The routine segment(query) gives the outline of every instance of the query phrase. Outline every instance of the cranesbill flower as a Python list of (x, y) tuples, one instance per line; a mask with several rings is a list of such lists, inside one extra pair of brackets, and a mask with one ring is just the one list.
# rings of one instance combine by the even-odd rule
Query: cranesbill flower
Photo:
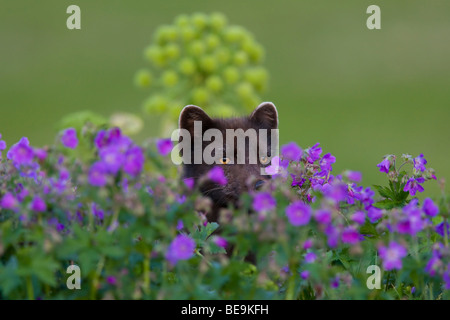
[(100, 220), (103, 220), (104, 218), (104, 212), (94, 201), (91, 205), (91, 211), (92, 215)]
[(47, 206), (44, 200), (38, 196), (35, 196), (32, 201), (30, 205), (31, 210), (35, 211), (36, 212), (44, 212), (47, 210)]
[(193, 256), (196, 245), (195, 241), (187, 235), (178, 235), (172, 242), (169, 247), (166, 253), (166, 258), (173, 266), (180, 260), (188, 260)]
[(294, 142), (291, 142), (281, 147), (281, 153), (284, 159), (285, 159), (298, 162), (301, 158), (303, 153), (302, 149)]
[(117, 284), (117, 280), (116, 277), (112, 276), (107, 276), (106, 281), (109, 284), (115, 286)]
[(360, 240), (360, 235), (356, 228), (352, 226), (349, 226), (343, 230), (341, 237), (343, 243), (354, 244), (358, 243)]
[(436, 216), (439, 212), (439, 209), (437, 205), (435, 204), (434, 203), (432, 199), (428, 198), (425, 198), (423, 204), (422, 209), (426, 215), (432, 217)]
[(194, 178), (186, 178), (182, 181), (184, 181), (184, 183), (189, 190), (192, 190), (194, 188), (195, 182)]
[(339, 240), (339, 230), (331, 224), (329, 224), (326, 228), (324, 233), (327, 237), (327, 243), (329, 247), (333, 248), (337, 247)]
[(307, 155), (307, 159), (309, 163), (313, 163), (321, 158), (320, 157), (320, 156), (322, 152), (322, 149), (319, 147), (320, 143), (316, 143), (314, 146), (306, 150), (308, 157)]
[(422, 172), (424, 172), (426, 169), (425, 165), (427, 164), (427, 160), (425, 159), (423, 154), (420, 154), (419, 156), (413, 159), (414, 167), (415, 170)]
[(381, 219), (383, 215), (383, 211), (381, 209), (374, 207), (370, 207), (368, 210), (368, 211), (367, 215), (371, 223), (375, 223), (376, 222), (380, 219)]
[(99, 187), (102, 187), (106, 185), (108, 176), (107, 169), (106, 165), (103, 162), (99, 161), (94, 163), (91, 167), (89, 171), (88, 177), (88, 181), (91, 185)]
[(213, 240), (213, 241), (216, 245), (225, 249), (227, 247), (228, 243), (226, 239), (222, 237), (218, 236), (215, 236)]
[(379, 246), (379, 254), (383, 262), (383, 266), (385, 270), (402, 269), (402, 260), (407, 254), (406, 248), (392, 240), (387, 247), (383, 246)]
[(363, 225), (365, 222), (365, 213), (362, 211), (356, 211), (350, 218), (352, 221), (360, 225)]
[(359, 182), (362, 180), (362, 176), (361, 172), (355, 171), (348, 171), (346, 174), (347, 177), (350, 181)]
[(307, 270), (305, 270), (301, 272), (300, 275), (303, 280), (307, 280), (309, 278), (310, 274), (311, 273)]
[(391, 164), (389, 157), (385, 157), (382, 162), (376, 165), (380, 168), (379, 171), (382, 172), (389, 173), (390, 168)]
[(327, 171), (331, 171), (332, 169), (332, 164), (336, 162), (336, 158), (332, 155), (329, 153), (327, 153), (327, 154), (323, 156), (319, 163), (321, 168), (321, 170)]
[(143, 168), (145, 160), (143, 152), (141, 148), (137, 146), (132, 146), (127, 152), (125, 156), (125, 158), (123, 166), (123, 170), (128, 174), (131, 176), (135, 176), (139, 175)]
[(314, 263), (317, 257), (317, 256), (314, 252), (310, 252), (306, 254), (304, 258), (305, 259), (305, 263)]
[(20, 139), (20, 141), (12, 146), (9, 150), (7, 154), (7, 158), (12, 161), (15, 166), (17, 167), (21, 165), (31, 165), (33, 161), (34, 155), (33, 149), (30, 147), (28, 138), (24, 137)]
[(311, 210), (309, 206), (305, 204), (300, 200), (298, 200), (289, 205), (286, 209), (286, 214), (290, 223), (294, 226), (300, 226), (308, 224), (310, 220), (312, 213), (311, 215)]
[(367, 187), (367, 188), (361, 191), (357, 197), (363, 204), (365, 209), (367, 210), (371, 207), (374, 202), (373, 196), (374, 198), (375, 192), (369, 187)]
[(156, 142), (156, 146), (158, 151), (162, 156), (166, 156), (171, 152), (173, 147), (173, 143), (171, 139), (158, 139)]
[(326, 225), (330, 223), (332, 219), (332, 213), (328, 210), (324, 209), (320, 209), (315, 212), (314, 217), (317, 221), (318, 223)]
[(61, 141), (64, 146), (68, 148), (75, 149), (78, 145), (77, 131), (73, 128), (69, 128), (65, 130), (64, 130), (61, 137)]
[(112, 145), (103, 148), (100, 150), (99, 155), (106, 168), (110, 173), (115, 174), (119, 171), (125, 160), (125, 155), (116, 147)]
[(18, 201), (14, 195), (8, 192), (2, 198), (0, 205), (3, 209), (13, 209), (17, 207), (18, 205)]
[(442, 263), (441, 257), (438, 253), (434, 251), (432, 256), (428, 262), (425, 268), (425, 271), (432, 276), (435, 276), (438, 270), (443, 266), (443, 261)]
[(207, 177), (212, 181), (218, 184), (223, 186), (227, 184), (228, 182), (226, 177), (222, 168), (218, 166), (213, 167), (208, 173)]
[(2, 136), (0, 133), (0, 152), (6, 149), (7, 147), (6, 142), (3, 140), (1, 140)]
[(47, 157), (47, 151), (45, 149), (41, 149), (37, 148), (35, 149), (34, 150), (34, 154), (40, 161), (44, 161)]
[(273, 197), (269, 192), (260, 192), (262, 193), (258, 193), (254, 196), (252, 206), (255, 211), (260, 212), (273, 210), (276, 206), (276, 201)]
[(313, 243), (314, 242), (310, 239), (307, 239), (303, 244), (303, 249), (306, 250), (312, 247)]
[(445, 232), (449, 238), (450, 236), (450, 224), (447, 222), (442, 222), (436, 226), (435, 229), (435, 230), (440, 236), (445, 237)]
[(425, 179), (422, 177), (417, 178), (411, 177), (406, 184), (404, 188), (404, 190), (405, 192), (409, 192), (411, 196), (415, 196), (416, 192), (423, 192), (424, 190), (423, 186), (421, 184), (425, 182)]

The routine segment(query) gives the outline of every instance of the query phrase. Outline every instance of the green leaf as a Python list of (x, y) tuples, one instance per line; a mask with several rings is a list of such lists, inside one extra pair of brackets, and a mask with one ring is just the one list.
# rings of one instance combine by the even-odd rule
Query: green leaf
[(373, 185), (373, 186), (379, 193), (382, 197), (390, 199), (395, 199), (395, 195), (389, 188), (380, 186), (378, 185)]

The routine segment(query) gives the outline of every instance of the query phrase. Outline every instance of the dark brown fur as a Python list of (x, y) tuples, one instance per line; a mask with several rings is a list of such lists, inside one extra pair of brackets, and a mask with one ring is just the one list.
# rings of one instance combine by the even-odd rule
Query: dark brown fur
[[(239, 206), (239, 198), (242, 193), (252, 190), (260, 188), (264, 181), (271, 178), (269, 175), (260, 175), (260, 169), (263, 165), (258, 160), (258, 164), (249, 164), (248, 153), (249, 148), (254, 148), (257, 146), (250, 146), (248, 140), (246, 142), (246, 164), (225, 164), (221, 165), (228, 181), (227, 185), (221, 186), (209, 180), (203, 182), (199, 187), (202, 193), (212, 199), (213, 203), (213, 211), (206, 216), (210, 222), (218, 220), (218, 214), (221, 208), (226, 207), (231, 204), (235, 206)], [(201, 108), (194, 106), (188, 106), (184, 108), (180, 115), (179, 124), (180, 128), (189, 130), (193, 137), (193, 125), (194, 121), (202, 121), (202, 128), (203, 132), (211, 128), (219, 129), (222, 133), (224, 150), (226, 150), (226, 129), (242, 129), (245, 131), (250, 128), (257, 129), (268, 129), (268, 141), (269, 145), (268, 149), (270, 154), (270, 129), (278, 129), (278, 115), (275, 106), (271, 103), (263, 103), (256, 108), (250, 116), (246, 117), (222, 119), (211, 119)], [(200, 177), (205, 176), (216, 164), (210, 165), (204, 163), (200, 164), (184, 164), (184, 178), (194, 178), (195, 182), (199, 182)], [(211, 142), (203, 142), (203, 149)], [(192, 152), (195, 150), (192, 144)], [(234, 161), (236, 162), (236, 152)]]

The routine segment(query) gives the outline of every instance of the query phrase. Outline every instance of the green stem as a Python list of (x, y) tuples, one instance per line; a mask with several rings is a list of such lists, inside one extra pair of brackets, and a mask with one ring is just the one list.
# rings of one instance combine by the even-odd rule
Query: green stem
[(144, 292), (146, 295), (150, 295), (150, 264), (151, 254), (148, 254), (146, 258), (145, 256), (144, 263), (144, 268), (143, 272), (144, 282)]
[(103, 257), (102, 256), (98, 263), (96, 271), (93, 276), (92, 281), (90, 294), (90, 298), (91, 300), (95, 300), (97, 292), (97, 288), (99, 283), (99, 278), (103, 268), (105, 262), (105, 258)]
[(26, 278), (26, 284), (28, 299), (30, 300), (34, 300), (34, 291), (32, 282), (32, 278), (31, 275)]

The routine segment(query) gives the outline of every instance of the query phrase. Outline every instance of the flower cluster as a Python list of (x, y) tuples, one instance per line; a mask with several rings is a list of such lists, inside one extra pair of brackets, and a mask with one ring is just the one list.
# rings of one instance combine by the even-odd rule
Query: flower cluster
[[(388, 186), (363, 187), (361, 173), (348, 170), (336, 175), (332, 171), (337, 157), (323, 151), (319, 144), (303, 150), (294, 141), (281, 147), (281, 155), (272, 161), (277, 174), (260, 188), (243, 194), (237, 207), (231, 205), (220, 212), (217, 222), (208, 222), (206, 218), (213, 208), (213, 202), (198, 190), (203, 181), (208, 180), (220, 187), (228, 185), (228, 178), (221, 166), (214, 167), (195, 183), (193, 178), (182, 180), (170, 160), (172, 144), (168, 139), (153, 139), (140, 146), (116, 128), (104, 130), (85, 129), (80, 131), (70, 128), (61, 132), (55, 146), (34, 148), (26, 137), (11, 146), (0, 162), (0, 296), (10, 298), (56, 298), (65, 297), (80, 298), (219, 299), (401, 298), (430, 297), (430, 287), (439, 295), (447, 298), (450, 285), (450, 265), (448, 205), (444, 198), (439, 204), (428, 197), (421, 201), (412, 197), (410, 180), (432, 180), (436, 178), (423, 155), (416, 157), (404, 156), (405, 162), (397, 170), (393, 154), (377, 166), (389, 177)], [(61, 269), (67, 268), (68, 261), (81, 266), (83, 281), (90, 290), (73, 293), (61, 289), (58, 282)], [(376, 264), (388, 274), (383, 290), (373, 292), (365, 287), (367, 275), (365, 267)], [(0, 153), (8, 148), (6, 143), (0, 139)], [(401, 171), (408, 163), (412, 172)]]

